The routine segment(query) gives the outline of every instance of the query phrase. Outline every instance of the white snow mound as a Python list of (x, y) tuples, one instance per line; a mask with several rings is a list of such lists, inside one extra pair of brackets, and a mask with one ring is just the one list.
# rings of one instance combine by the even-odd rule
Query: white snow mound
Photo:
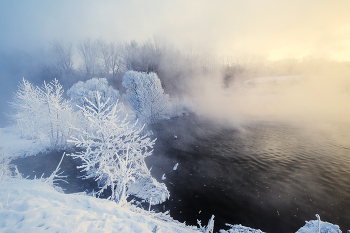
[(260, 230), (253, 229), (248, 227), (242, 226), (241, 224), (235, 225), (226, 224), (226, 225), (231, 227), (232, 228), (226, 231), (224, 230), (220, 230), (220, 233), (265, 233)]
[(108, 200), (95, 198), (91, 196), (72, 194), (65, 194), (57, 192), (53, 187), (43, 183), (38, 180), (29, 180), (5, 177), (0, 180), (0, 232), (104, 232), (152, 232), (155, 228), (157, 233), (164, 232), (199, 232), (194, 228), (187, 227), (179, 222), (168, 222), (152, 217), (152, 214), (138, 213), (134, 212), (122, 207), (118, 207), (116, 203)]
[(336, 225), (326, 222), (316, 220), (312, 220), (307, 222), (306, 223), (303, 227), (299, 229), (296, 233), (342, 233), (338, 225)]

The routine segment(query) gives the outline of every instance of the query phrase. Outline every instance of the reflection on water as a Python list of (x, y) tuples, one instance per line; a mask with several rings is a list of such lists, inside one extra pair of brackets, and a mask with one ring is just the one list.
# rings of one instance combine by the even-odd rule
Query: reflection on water
[[(164, 204), (165, 208), (170, 210), (170, 214), (177, 219), (196, 226), (196, 218), (206, 223), (214, 213), (216, 230), (225, 228), (225, 223), (245, 225), (254, 228), (258, 228), (266, 232), (294, 232), (304, 225), (306, 220), (315, 219), (315, 214), (320, 214), (322, 220), (339, 225), (343, 231), (350, 229), (350, 125), (341, 125), (329, 127), (312, 127), (306, 124), (292, 124), (277, 122), (260, 122), (247, 125), (239, 130), (227, 129), (191, 119), (178, 119), (171, 122), (163, 123), (154, 126), (154, 130), (158, 138), (153, 156), (146, 161), (153, 166), (152, 173), (159, 180), (164, 172), (167, 178), (165, 182), (171, 194), (171, 199)], [(180, 163), (176, 171), (171, 170), (175, 163)], [(175, 141), (173, 137), (175, 133), (178, 137)]]

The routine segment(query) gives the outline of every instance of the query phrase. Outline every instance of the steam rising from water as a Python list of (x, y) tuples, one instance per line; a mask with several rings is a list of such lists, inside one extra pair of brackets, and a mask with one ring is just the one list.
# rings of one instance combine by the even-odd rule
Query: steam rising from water
[(348, 70), (340, 74), (335, 69), (333, 74), (304, 75), (294, 76), (270, 77), (256, 78), (245, 80), (238, 80), (234, 83), (228, 89), (224, 89), (220, 84), (212, 79), (198, 87), (194, 88), (193, 92), (199, 104), (199, 112), (214, 119), (237, 124), (244, 123), (250, 120), (279, 120), (303, 122), (343, 122), (350, 123), (350, 71)]

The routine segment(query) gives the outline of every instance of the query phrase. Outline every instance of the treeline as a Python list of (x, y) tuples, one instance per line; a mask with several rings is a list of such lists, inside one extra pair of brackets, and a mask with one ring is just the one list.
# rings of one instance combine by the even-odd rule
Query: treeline
[[(26, 50), (0, 50), (0, 97), (4, 103), (10, 101), (13, 93), (23, 77), (35, 85), (41, 86), (43, 81), (58, 79), (66, 91), (75, 83), (79, 81), (86, 81), (92, 78), (106, 78), (110, 84), (122, 94), (126, 91), (122, 84), (122, 78), (127, 71), (152, 72), (156, 73), (160, 80), (165, 93), (171, 98), (175, 98), (180, 95), (189, 93), (193, 88), (197, 88), (203, 82), (212, 81), (215, 85), (220, 83), (225, 88), (230, 87), (251, 78), (266, 76), (301, 75), (308, 75), (317, 77), (321, 76), (325, 79), (334, 79), (334, 76), (341, 77), (339, 82), (345, 82), (349, 90), (350, 63), (325, 59), (318, 59), (310, 57), (299, 59), (285, 59), (277, 61), (269, 61), (261, 57), (247, 56), (238, 58), (230, 57), (221, 57), (206, 51), (193, 44), (184, 48), (180, 49), (173, 45), (157, 39), (148, 40), (141, 43), (136, 41), (122, 42), (107, 42), (101, 39), (96, 40), (86, 38), (74, 44), (63, 40), (52, 40), (47, 49)], [(11, 112), (6, 103), (0, 106), (0, 124), (6, 124), (7, 118), (3, 112)]]
[[(125, 42), (107, 42), (101, 39), (86, 38), (74, 44), (63, 40), (54, 40), (49, 43), (49, 48), (31, 52), (9, 52), (0, 54), (0, 71), (2, 76), (17, 77), (17, 84), (23, 76), (35, 84), (40, 84), (45, 80), (59, 79), (66, 90), (78, 81), (85, 81), (94, 77), (99, 78), (107, 78), (109, 83), (117, 89), (123, 92), (122, 79), (126, 71), (151, 72), (156, 73), (160, 79), (165, 92), (171, 97), (175, 95), (185, 93), (205, 77), (210, 77), (222, 82), (224, 87), (229, 87), (235, 80), (243, 81), (250, 78), (265, 76), (298, 75), (322, 75), (347, 74), (350, 67), (350, 63), (323, 59), (317, 59), (309, 57), (301, 59), (285, 59), (277, 61), (269, 61), (261, 57), (249, 56), (237, 58), (221, 57), (203, 50), (193, 45), (184, 49), (180, 49), (171, 44), (155, 39), (139, 43), (135, 41)], [(7, 74), (2, 75), (5, 69)]]
[(122, 78), (127, 71), (135, 71), (148, 73), (153, 72), (157, 74), (161, 81), (166, 93), (173, 95), (186, 92), (193, 78), (201, 76), (217, 70), (217, 64), (212, 61), (213, 56), (203, 53), (198, 49), (190, 48), (183, 51), (170, 44), (153, 39), (140, 43), (135, 41), (127, 42), (107, 42), (101, 39), (95, 40), (90, 38), (86, 38), (75, 44), (62, 40), (54, 40), (49, 43), (49, 48), (28, 52), (20, 51), (0, 52), (0, 65), (4, 66), (1, 71), (5, 77), (16, 77), (17, 84), (24, 77), (29, 80), (34, 84), (39, 85), (45, 80), (52, 80), (56, 78), (61, 82), (65, 89), (69, 88), (78, 81), (85, 81), (94, 77), (99, 78), (107, 78), (110, 84), (117, 89), (122, 91)]
[(259, 57), (250, 56), (252, 57), (239, 58), (241, 59), (226, 58), (224, 62), (222, 62), (223, 66), (220, 68), (225, 86), (229, 86), (235, 79), (241, 82), (251, 78), (262, 77), (298, 75), (318, 77), (325, 77), (329, 79), (350, 77), (350, 62), (346, 61), (339, 61), (328, 59), (309, 57), (305, 57), (300, 59), (290, 58), (272, 61)]

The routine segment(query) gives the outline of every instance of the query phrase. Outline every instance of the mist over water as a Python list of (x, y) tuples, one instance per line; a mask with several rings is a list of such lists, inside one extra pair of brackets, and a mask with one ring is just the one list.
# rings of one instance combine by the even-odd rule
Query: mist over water
[[(350, 70), (346, 65), (340, 74), (336, 66), (327, 71), (319, 72), (312, 71), (311, 75), (304, 71), (300, 71), (299, 75), (273, 75), (265, 76), (262, 74), (251, 77), (242, 77), (240, 74), (234, 75), (234, 80), (225, 88), (223, 84), (220, 85), (219, 80), (214, 78), (204, 83), (198, 85), (192, 92), (196, 99), (198, 112), (217, 121), (221, 121), (235, 125), (248, 122), (252, 120), (280, 120), (296, 122), (317, 122), (326, 124), (330, 122), (350, 122), (350, 108), (348, 103), (350, 102)], [(318, 68), (323, 66), (319, 63)]]
[[(195, 163), (201, 162), (210, 172), (199, 171), (194, 179), (203, 181), (203, 188), (197, 187), (195, 181), (188, 186), (195, 190), (207, 190), (201, 193), (200, 203), (209, 203), (210, 208), (216, 213), (216, 223), (224, 228), (224, 224), (232, 221), (268, 232), (295, 232), (304, 223), (305, 219), (314, 219), (314, 214), (319, 213), (322, 219), (339, 225), (344, 232), (349, 228), (349, 207), (348, 195), (350, 188), (350, 107), (349, 70), (344, 68), (342, 73), (337, 69), (311, 70), (300, 72), (298, 76), (284, 75), (266, 76), (262, 75), (252, 78), (238, 76), (226, 89), (212, 81), (207, 83), (194, 91), (198, 105), (197, 111), (220, 127), (216, 130), (208, 129), (195, 143), (199, 149), (193, 154), (192, 149), (173, 153), (174, 158), (187, 164), (186, 159), (180, 159), (179, 153)], [(188, 201), (189, 209), (203, 205), (191, 203), (198, 199)], [(199, 214), (194, 211), (187, 215), (189, 219), (192, 214)], [(207, 186), (215, 188), (216, 191), (209, 190)], [(205, 129), (207, 124), (200, 126)], [(182, 219), (182, 212), (178, 217)]]
[[(155, 149), (154, 156), (149, 158), (149, 164), (153, 165), (152, 173), (157, 177), (161, 177), (164, 172), (167, 178), (165, 182), (171, 192), (171, 198), (165, 204), (174, 218), (194, 225), (197, 218), (206, 221), (213, 213), (215, 217), (215, 230), (226, 228), (224, 223), (239, 224), (261, 229), (266, 232), (296, 232), (309, 219), (315, 219), (315, 214), (319, 213), (322, 219), (339, 225), (343, 231), (350, 228), (348, 219), (350, 206), (348, 195), (350, 188), (350, 145), (349, 140), (350, 124), (343, 124), (335, 125), (332, 132), (328, 129), (310, 128), (303, 123), (270, 121), (262, 121), (242, 125), (240, 130), (232, 128), (219, 126), (210, 121), (192, 118), (173, 120), (170, 126), (165, 122), (166, 126), (159, 124), (154, 127), (158, 139)], [(179, 163), (178, 169), (172, 172), (172, 167), (175, 163)], [(172, 137), (173, 133), (179, 137), (175, 141)]]

